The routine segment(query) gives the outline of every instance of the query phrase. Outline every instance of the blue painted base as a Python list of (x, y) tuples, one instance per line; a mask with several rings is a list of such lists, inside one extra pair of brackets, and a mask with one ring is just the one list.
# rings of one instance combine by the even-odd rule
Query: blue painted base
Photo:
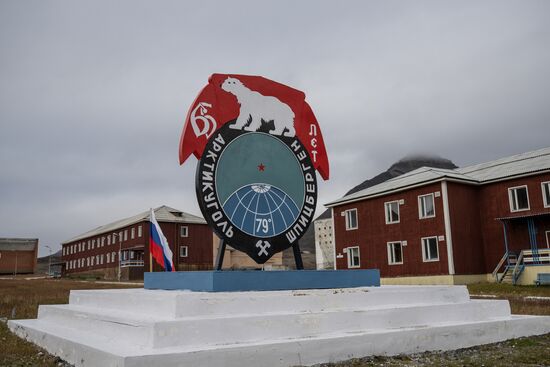
[(380, 285), (380, 273), (378, 269), (369, 269), (367, 270), (325, 270), (321, 271), (309, 270), (287, 271), (197, 271), (175, 272), (145, 272), (144, 277), (144, 289), (183, 290), (214, 292), (291, 290), (308, 289), (348, 288)]

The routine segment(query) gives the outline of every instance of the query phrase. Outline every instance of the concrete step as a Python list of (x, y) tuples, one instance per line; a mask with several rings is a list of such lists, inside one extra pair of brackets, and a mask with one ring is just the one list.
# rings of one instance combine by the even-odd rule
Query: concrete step
[(47, 305), (39, 307), (39, 319), (53, 324), (68, 325), (73, 328), (109, 338), (119, 335), (127, 335), (122, 342), (154, 348), (174, 346), (194, 346), (219, 345), (286, 338), (304, 338), (329, 334), (342, 331), (355, 332), (364, 332), (370, 330), (404, 328), (421, 325), (436, 325), (441, 323), (466, 322), (510, 318), (509, 302), (501, 300), (482, 301), (475, 300), (466, 302), (439, 304), (420, 304), (403, 307), (351, 308), (318, 312), (309, 310), (292, 312), (276, 313), (264, 309), (260, 310), (249, 309), (249, 314), (196, 316), (173, 319), (163, 318), (159, 315), (150, 315), (145, 317), (125, 311), (104, 309), (72, 305)]
[(507, 319), (478, 322), (451, 323), (436, 325), (420, 325), (415, 327), (364, 332), (343, 332), (317, 337), (277, 340), (227, 345), (215, 347), (171, 347), (156, 349), (140, 348), (120, 343), (121, 336), (117, 339), (103, 339), (41, 320), (10, 320), (9, 326), (16, 334), (44, 348), (78, 367), (142, 367), (160, 365), (166, 367), (201, 366), (245, 367), (250, 366), (281, 367), (301, 365), (311, 365), (329, 361), (333, 362), (370, 355), (393, 355), (434, 350), (449, 350), (496, 342), (529, 335), (540, 335), (550, 331), (550, 318), (533, 316), (513, 316)]
[(263, 312), (279, 313), (301, 311), (317, 312), (350, 308), (374, 308), (384, 306), (405, 306), (409, 304), (423, 304), (465, 302), (470, 299), (466, 286), (385, 286), (341, 289), (258, 292), (221, 292), (217, 293), (134, 289), (113, 290), (71, 291), (69, 304), (105, 309), (124, 310), (147, 315), (155, 314), (175, 318), (208, 315), (212, 316), (229, 314), (233, 315), (250, 314), (250, 309), (266, 311)]

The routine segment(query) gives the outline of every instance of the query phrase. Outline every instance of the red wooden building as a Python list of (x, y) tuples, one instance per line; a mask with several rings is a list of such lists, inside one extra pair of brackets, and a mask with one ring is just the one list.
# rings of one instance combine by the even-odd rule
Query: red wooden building
[[(143, 273), (150, 271), (162, 271), (162, 269), (151, 257), (149, 249), (149, 210), (137, 215), (104, 225), (62, 243), (62, 258), (64, 275), (80, 276), (94, 276), (107, 279), (121, 279), (126, 280), (143, 279)], [(169, 244), (174, 255), (173, 259), (176, 270), (210, 270), (213, 266), (213, 239), (212, 232), (202, 217), (198, 217), (166, 206), (162, 206), (154, 210), (156, 218)]]
[(38, 239), (14, 238), (0, 238), (0, 274), (12, 274), (12, 275), (33, 273), (36, 271), (38, 247)]
[(451, 170), (424, 167), (326, 204), (331, 207), (334, 224), (336, 268), (379, 268), (384, 283), (432, 283), (460, 284), (477, 281), (506, 280), (516, 283), (531, 284), (539, 272), (550, 273), (550, 148), (538, 150), (468, 167)]

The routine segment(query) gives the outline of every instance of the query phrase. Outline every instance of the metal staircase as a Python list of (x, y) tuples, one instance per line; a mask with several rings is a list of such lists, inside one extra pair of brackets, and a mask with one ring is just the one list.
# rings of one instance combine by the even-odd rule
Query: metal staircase
[(494, 270), (492, 274), (497, 283), (517, 284), (520, 277), (526, 266), (548, 264), (550, 264), (550, 249), (538, 249), (534, 250), (522, 250), (518, 255), (512, 252), (508, 252), (504, 254), (497, 266)]
[(515, 284), (515, 280), (514, 278), (515, 272), (518, 262), (518, 257), (516, 253), (510, 251), (505, 253), (494, 270), (492, 274), (495, 279), (497, 283), (502, 283)]

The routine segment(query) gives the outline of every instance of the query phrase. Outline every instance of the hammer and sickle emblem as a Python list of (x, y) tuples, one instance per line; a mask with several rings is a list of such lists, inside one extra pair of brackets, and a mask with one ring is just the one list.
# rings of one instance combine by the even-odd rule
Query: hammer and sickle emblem
[(264, 255), (268, 256), (268, 251), (267, 253), (266, 249), (271, 247), (270, 243), (268, 241), (264, 241), (260, 240), (256, 243), (256, 247), (260, 249), (258, 256), (260, 256)]
[[(211, 115), (207, 115), (208, 109), (213, 106), (209, 103), (205, 102), (200, 102), (193, 110), (191, 114), (190, 120), (194, 133), (198, 137), (205, 134), (208, 139), (212, 134), (216, 130), (217, 124), (215, 120)], [(199, 126), (199, 122), (201, 123), (202, 127)], [(197, 117), (197, 113), (199, 114)]]

